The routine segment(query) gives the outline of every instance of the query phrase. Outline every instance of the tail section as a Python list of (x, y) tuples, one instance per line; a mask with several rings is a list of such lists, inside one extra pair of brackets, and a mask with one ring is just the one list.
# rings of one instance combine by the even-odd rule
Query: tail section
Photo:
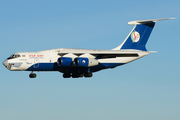
[(135, 49), (140, 50), (147, 51), (145, 47), (145, 46), (150, 35), (152, 31), (155, 24), (154, 22), (150, 22), (152, 23), (148, 23), (136, 25), (135, 26), (134, 30), (130, 33), (127, 39), (123, 45), (122, 45), (121, 49)]
[(132, 21), (127, 23), (130, 25), (135, 25), (135, 26), (124, 41), (121, 45), (116, 48), (112, 49), (114, 50), (127, 49), (134, 49), (138, 50), (147, 51), (146, 48), (146, 44), (153, 29), (155, 25), (155, 21), (156, 22), (160, 20), (165, 20), (172, 19), (174, 18), (166, 18), (162, 19), (156, 19), (150, 20), (146, 20)]

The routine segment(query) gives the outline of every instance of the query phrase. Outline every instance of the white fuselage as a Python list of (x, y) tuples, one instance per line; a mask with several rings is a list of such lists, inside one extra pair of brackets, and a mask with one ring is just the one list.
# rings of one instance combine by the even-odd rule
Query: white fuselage
[[(73, 60), (78, 57), (79, 58), (88, 58), (95, 59), (97, 60), (99, 64), (97, 66), (100, 64), (104, 65), (103, 69), (107, 68), (111, 68), (128, 63), (144, 56), (149, 54), (149, 52), (148, 51), (132, 50), (98, 50), (78, 49), (72, 49), (63, 48), (59, 49), (54, 49), (36, 52), (20, 52), (13, 55), (19, 55), (19, 57), (10, 58), (4, 61), (3, 63), (9, 70), (14, 71), (58, 71), (58, 69), (54, 69), (54, 65), (53, 64), (57, 63), (58, 58), (63, 57), (68, 57), (73, 59), (71, 60)], [(113, 55), (113, 54), (118, 56), (109, 58), (107, 57), (103, 58), (103, 57), (98, 59), (97, 56), (100, 55)], [(129, 55), (133, 54), (137, 54), (139, 56), (126, 56), (127, 54)], [(91, 66), (88, 68), (93, 67), (95, 66)], [(73, 67), (77, 67), (75, 66), (70, 66)], [(121, 54), (120, 55), (120, 56), (117, 55)]]

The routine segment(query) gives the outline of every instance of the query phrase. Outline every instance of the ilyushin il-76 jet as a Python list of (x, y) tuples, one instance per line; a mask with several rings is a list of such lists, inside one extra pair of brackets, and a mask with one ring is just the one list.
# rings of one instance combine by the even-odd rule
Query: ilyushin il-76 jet
[(147, 55), (152, 52), (146, 50), (146, 44), (151, 33), (155, 25), (155, 22), (162, 20), (174, 19), (172, 18), (165, 18), (163, 19), (159, 19), (143, 20), (131, 21), (127, 23), (130, 25), (134, 25), (134, 27), (123, 42), (122, 44), (111, 50), (104, 50), (82, 49), (75, 49), (63, 48), (47, 50), (35, 52), (19, 52), (12, 55), (3, 62), (3, 65), (8, 69), (12, 71), (32, 71), (29, 75), (30, 78), (36, 78), (36, 74), (32, 72), (37, 71), (58, 71), (62, 73), (64, 78), (68, 78), (73, 77), (71, 78), (88, 77), (92, 77), (93, 73), (104, 69), (113, 68), (120, 66), (138, 59)]

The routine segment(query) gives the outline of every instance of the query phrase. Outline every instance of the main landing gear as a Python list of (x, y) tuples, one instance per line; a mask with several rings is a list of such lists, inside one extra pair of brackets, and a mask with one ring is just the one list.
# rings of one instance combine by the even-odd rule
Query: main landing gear
[(32, 78), (36, 78), (37, 75), (34, 73), (33, 74), (33, 70), (30, 75), (29, 73), (29, 77)]
[(80, 74), (76, 73), (64, 73), (63, 76), (65, 78), (70, 78), (70, 77), (75, 78), (84, 77), (82, 76), (87, 77), (92, 77), (94, 75), (91, 73), (84, 73)]
[[(91, 73), (64, 73), (63, 76), (65, 78), (71, 78), (69, 77), (76, 78), (83, 77), (83, 76), (87, 78), (87, 77), (91, 77), (94, 75)], [(36, 78), (37, 75), (34, 73), (33, 74), (33, 70), (30, 75), (29, 73), (29, 77), (32, 78)]]

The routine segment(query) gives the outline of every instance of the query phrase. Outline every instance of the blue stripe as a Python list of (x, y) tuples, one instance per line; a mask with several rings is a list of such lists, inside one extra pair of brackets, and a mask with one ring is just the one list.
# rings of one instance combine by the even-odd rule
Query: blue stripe
[[(101, 63), (98, 65), (99, 67), (101, 66), (104, 66), (105, 68), (112, 68), (120, 65), (123, 65), (124, 63)], [(99, 66), (99, 65), (101, 65)]]
[[(33, 65), (26, 70), (29, 71), (59, 71), (60, 68), (61, 70), (61, 71), (69, 69), (68, 70), (70, 71), (75, 68), (80, 70), (84, 70), (89, 67), (61, 67), (56, 64), (58, 63), (37, 63)], [(99, 63), (99, 65), (88, 68), (93, 72), (98, 71), (102, 69), (111, 68), (113, 68), (117, 66), (123, 65), (125, 63)]]
[(90, 70), (92, 72), (96, 72), (101, 70), (104, 69), (113, 68), (124, 64), (126, 63), (101, 63), (97, 66), (91, 67)]
[[(33, 65), (26, 70), (30, 71), (53, 71), (54, 65), (54, 63), (37, 63)], [(37, 66), (38, 66), (38, 67), (37, 68)]]

